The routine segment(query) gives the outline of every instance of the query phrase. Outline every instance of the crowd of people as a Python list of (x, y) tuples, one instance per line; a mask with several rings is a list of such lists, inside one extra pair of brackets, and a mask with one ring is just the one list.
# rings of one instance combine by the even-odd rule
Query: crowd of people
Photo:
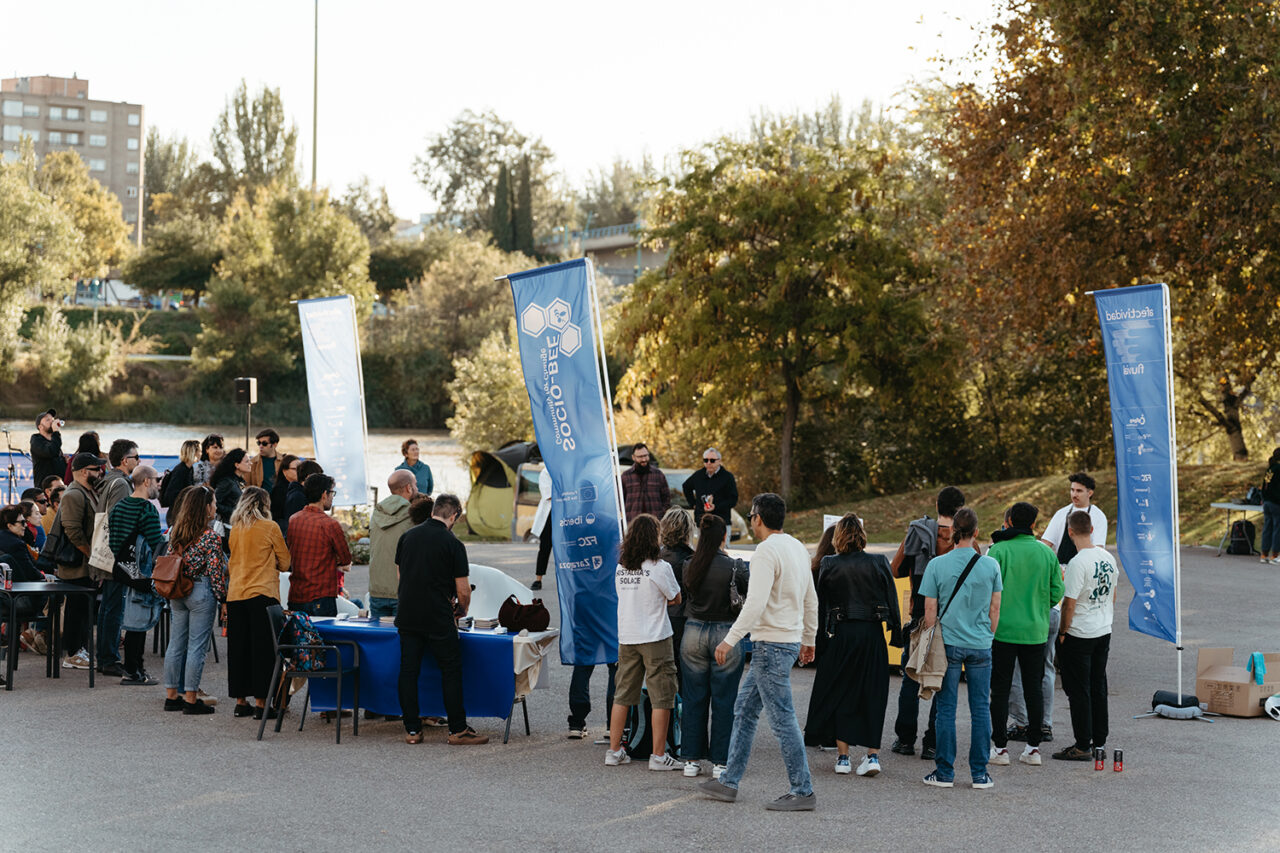
[[(630, 512), (617, 569), (619, 652), (604, 764), (615, 767), (631, 761), (622, 730), (645, 685), (652, 710), (649, 770), (682, 770), (688, 778), (711, 772), (699, 790), (712, 799), (733, 802), (744, 774), (762, 708), (781, 747), (791, 789), (767, 808), (806, 811), (816, 807), (805, 744), (835, 751), (834, 773), (873, 777), (881, 772), (881, 742), (890, 695), (888, 643), (904, 649), (892, 753), (915, 756), (921, 698), (933, 696), (920, 756), (935, 765), (922, 781), (933, 787), (953, 787), (957, 754), (956, 717), (961, 677), (966, 680), (972, 732), (967, 761), (973, 788), (993, 788), (989, 765), (1010, 765), (1009, 741), (1025, 741), (1019, 763), (1041, 766), (1040, 746), (1053, 739), (1052, 708), (1056, 660), (1071, 707), (1072, 741), (1052, 756), (1062, 761), (1086, 761), (1108, 742), (1106, 671), (1118, 565), (1104, 547), (1108, 519), (1091, 500), (1096, 482), (1083, 471), (1069, 476), (1070, 503), (1055, 512), (1039, 536), (1035, 530), (1040, 511), (1027, 501), (1012, 504), (984, 554), (977, 517), (957, 487), (943, 488), (936, 498), (937, 515), (912, 521), (893, 558), (869, 552), (861, 519), (849, 512), (825, 531), (815, 555), (784, 531), (786, 504), (777, 494), (761, 494), (752, 499), (749, 522), (757, 546), (748, 565), (726, 553), (726, 522), (709, 504), (699, 516), (697, 546), (691, 549), (688, 513), (674, 507), (660, 516)], [(913, 638), (922, 631), (941, 630), (946, 659), (941, 669), (919, 682), (905, 673)], [(803, 729), (793, 704), (790, 669), (816, 660), (817, 668)], [(570, 737), (585, 737), (584, 689), (571, 694)], [(667, 753), (671, 713), (681, 705), (679, 759)], [(912, 607), (901, 615), (896, 578), (909, 578)], [(720, 455), (709, 449), (703, 461), (719, 467)], [(745, 640), (750, 639), (750, 668), (744, 672)]]
[[(1024, 501), (1009, 506), (984, 555), (977, 516), (955, 486), (940, 490), (935, 515), (912, 521), (893, 558), (870, 552), (861, 519), (849, 512), (824, 532), (815, 555), (786, 531), (784, 499), (770, 492), (753, 497), (747, 524), (757, 544), (749, 563), (727, 553), (737, 484), (714, 447), (703, 453), (704, 467), (683, 485), (693, 512), (672, 506), (666, 478), (641, 443), (621, 481), (628, 522), (615, 572), (619, 657), (609, 668), (606, 766), (632, 761), (624, 736), (634, 709), (650, 705), (648, 769), (709, 776), (699, 789), (714, 800), (735, 801), (763, 710), (781, 747), (790, 789), (768, 808), (805, 811), (815, 806), (806, 745), (832, 749), (835, 773), (872, 777), (881, 772), (881, 740), (890, 697), (889, 642), (903, 650), (892, 754), (915, 756), (920, 700), (934, 694), (919, 755), (935, 764), (924, 783), (949, 788), (955, 782), (957, 702), (963, 672), (971, 718), (968, 766), (974, 788), (992, 787), (988, 766), (1011, 764), (1009, 742), (1026, 742), (1018, 761), (1038, 767), (1041, 745), (1052, 740), (1054, 678), (1059, 668), (1071, 706), (1072, 742), (1052, 756), (1065, 761), (1088, 760), (1108, 739), (1106, 668), (1117, 576), (1116, 562), (1104, 548), (1108, 519), (1091, 500), (1096, 484), (1085, 472), (1069, 477), (1070, 499), (1037, 535), (1038, 508)], [(117, 438), (102, 458), (96, 434), (85, 433), (71, 457), (63, 459), (54, 411), (41, 414), (31, 446), (39, 484), (0, 512), (0, 552), (18, 580), (53, 578), (100, 591), (95, 616), (90, 597), (70, 596), (65, 603), (63, 666), (119, 676), (124, 685), (156, 685), (142, 662), (146, 629), (131, 608), (151, 591), (143, 566), (163, 551), (179, 555), (189, 590), (170, 600), (171, 634), (163, 666), (164, 710), (211, 714), (217, 701), (201, 688), (204, 661), (216, 622), (226, 625), (228, 686), (236, 717), (268, 718), (285, 711), (286, 696), (268, 696), (276, 650), (267, 608), (280, 604), (311, 616), (334, 616), (353, 557), (341, 524), (331, 516), (335, 484), (316, 461), (278, 452), (278, 433), (260, 430), (255, 454), (226, 446), (219, 434), (182, 443), (178, 464), (164, 476), (140, 461), (136, 442)], [(486, 743), (467, 723), (456, 618), (467, 613), (470, 596), (466, 547), (451, 533), (463, 510), (455, 495), (430, 496), (431, 474), (411, 440), (370, 518), (369, 610), (374, 617), (393, 617), (401, 641), (400, 702), (406, 742), (421, 743), (423, 726), (447, 726), (452, 744)], [(417, 682), (426, 655), (440, 666), (447, 718), (419, 717)], [(586, 738), (592, 666), (576, 666), (569, 686), (569, 738)], [(947, 660), (937, 671), (905, 670), (920, 630), (941, 630)], [(27, 595), (21, 605), (23, 646), (43, 652), (46, 601)], [(817, 670), (803, 727), (792, 700), (791, 670), (816, 661)], [(106, 515), (112, 561), (94, 560), (95, 518)], [(909, 578), (911, 610), (901, 615), (895, 578)], [(679, 755), (667, 754), (675, 709), (681, 708)], [(540, 548), (535, 573), (542, 581), (549, 549)], [(95, 656), (88, 649), (91, 617), (99, 631)], [(46, 538), (69, 544), (62, 549), (44, 547)], [(540, 536), (550, 544), (548, 512)]]

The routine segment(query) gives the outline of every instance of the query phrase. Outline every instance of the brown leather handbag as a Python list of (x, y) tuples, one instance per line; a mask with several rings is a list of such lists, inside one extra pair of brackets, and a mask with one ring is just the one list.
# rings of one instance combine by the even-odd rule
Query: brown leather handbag
[(498, 615), (499, 624), (510, 631), (515, 632), (526, 629), (532, 632), (538, 632), (546, 630), (550, 622), (550, 614), (541, 599), (534, 598), (532, 603), (527, 605), (521, 604), (515, 595), (511, 595), (500, 607)]
[(193, 580), (182, 571), (183, 559), (181, 553), (166, 554), (155, 559), (151, 579), (157, 595), (168, 600), (182, 599), (190, 595), (194, 586)]

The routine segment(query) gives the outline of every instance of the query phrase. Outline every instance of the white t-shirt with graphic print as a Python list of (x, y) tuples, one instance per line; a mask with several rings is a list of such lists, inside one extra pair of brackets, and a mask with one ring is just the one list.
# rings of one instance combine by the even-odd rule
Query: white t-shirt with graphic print
[(1117, 563), (1114, 557), (1103, 548), (1095, 546), (1079, 552), (1067, 565), (1065, 572), (1065, 584), (1064, 597), (1074, 599), (1076, 604), (1068, 634), (1080, 638), (1097, 638), (1111, 633), (1114, 614), (1114, 600), (1118, 578)]
[(664, 560), (648, 560), (643, 563), (640, 571), (630, 571), (619, 564), (616, 569), (615, 586), (618, 597), (618, 640), (620, 644), (633, 645), (659, 641), (673, 635), (673, 630), (668, 616), (667, 602), (679, 595), (680, 589), (671, 566)]

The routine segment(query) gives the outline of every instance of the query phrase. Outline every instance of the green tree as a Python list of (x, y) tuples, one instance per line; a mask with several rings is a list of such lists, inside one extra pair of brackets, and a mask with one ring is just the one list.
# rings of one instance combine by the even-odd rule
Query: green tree
[(439, 252), (437, 240), (425, 239), (421, 241), (407, 241), (393, 240), (370, 248), (369, 276), (375, 284), (379, 298), (387, 301), (396, 291), (403, 291), (408, 285), (421, 279), (427, 268)]
[(521, 159), (515, 194), (515, 202), (513, 212), (513, 237), (512, 244), (509, 248), (531, 257), (534, 253), (534, 233), (532, 201), (531, 170), (529, 157), (526, 153)]
[(255, 96), (250, 94), (243, 79), (221, 114), (212, 132), (213, 172), (223, 204), (229, 203), (239, 189), (264, 187), (274, 182), (293, 188), (298, 182), (297, 151), (297, 126), (287, 119), (279, 90), (264, 86)]
[(152, 227), (141, 250), (128, 261), (123, 270), (124, 278), (145, 295), (154, 295), (177, 291), (189, 296), (197, 306), (223, 255), (219, 242), (220, 226), (214, 220), (188, 212), (183, 212)]
[(874, 196), (874, 176), (866, 164), (875, 158), (857, 147), (803, 140), (795, 127), (785, 124), (748, 142), (724, 137), (702, 150), (684, 153), (684, 174), (658, 198), (648, 236), (672, 246), (665, 269), (641, 276), (621, 313), (621, 345), (634, 353), (634, 361), (621, 385), (622, 398), (651, 398), (660, 411), (676, 416), (696, 415), (723, 436), (734, 422), (776, 447), (779, 487), (784, 496), (793, 493), (796, 437), (813, 402), (847, 387), (864, 397), (905, 391), (912, 385), (913, 347), (925, 336), (923, 311), (911, 288), (920, 276), (907, 247), (885, 230)]
[(454, 360), (455, 378), (447, 385), (455, 413), (447, 422), (452, 435), (466, 453), (479, 448), (488, 449), (498, 447), (512, 440), (531, 440), (533, 436), (533, 423), (519, 358), (515, 324), (513, 319), (506, 330), (495, 330), (484, 338), (474, 356), (464, 356)]
[(29, 139), (23, 143), (18, 160), (11, 162), (0, 162), (0, 376), (14, 377), (19, 340), (18, 332), (31, 292), (39, 290), (58, 296), (72, 288), (71, 273), (82, 254), (83, 237), (77, 230), (70, 214), (37, 189), (34, 153)]
[[(1090, 289), (1162, 280), (1171, 284), (1174, 299), (1176, 371), (1188, 412), (1214, 424), (1225, 434), (1234, 459), (1248, 458), (1241, 419), (1259, 381), (1275, 372), (1280, 358), (1280, 308), (1274, 297), (1280, 264), (1274, 245), (1280, 235), (1280, 200), (1274, 152), (1280, 140), (1280, 108), (1268, 93), (1280, 83), (1280, 10), (1247, 0), (1198, 0), (1166, 7), (1141, 0), (1020, 0), (1007, 3), (1005, 21), (994, 29), (995, 72), (991, 86), (961, 86), (946, 105), (947, 127), (938, 147), (953, 173), (951, 214), (943, 232), (957, 263), (958, 302), (982, 308), (961, 320), (982, 362), (1000, 376), (995, 399), (1012, 391), (1043, 425), (1067, 407), (1096, 427), (1079, 436), (1093, 445), (1109, 445), (1101, 351)], [(1057, 398), (1067, 404), (1042, 412), (1035, 404)]]
[(503, 251), (512, 251), (515, 246), (515, 238), (512, 203), (512, 193), (507, 165), (501, 163), (494, 191), (494, 198), (491, 209), (489, 229), (496, 247)]
[(241, 191), (228, 208), (220, 237), (224, 254), (209, 289), (210, 310), (193, 354), (197, 368), (207, 376), (219, 378), (245, 373), (265, 378), (282, 376), (294, 370), (301, 351), (300, 332), (294, 300), (348, 294), (354, 297), (359, 318), (368, 317), (376, 292), (368, 273), (369, 247), (360, 230), (322, 195), (315, 197), (308, 191), (277, 184), (256, 190), (252, 201)]
[[(73, 330), (57, 306), (51, 306), (36, 323), (32, 332), (31, 349), (40, 379), (57, 398), (83, 406), (109, 392), (114, 379), (124, 375), (128, 347), (118, 322), (92, 323)], [(135, 320), (135, 331), (130, 340), (135, 338), (140, 320)]]
[(72, 274), (78, 277), (100, 277), (123, 262), (130, 250), (129, 235), (131, 228), (123, 219), (121, 204), (116, 196), (91, 177), (86, 164), (76, 152), (67, 150), (47, 154), (39, 170), (37, 187), (68, 215), (82, 238), (78, 243), (79, 252), (75, 257)]
[(349, 184), (346, 192), (337, 203), (337, 207), (360, 228), (373, 249), (394, 240), (397, 218), (391, 207), (385, 186), (374, 189), (371, 185), (367, 176), (362, 176), (359, 181)]
[(658, 176), (650, 158), (646, 156), (637, 166), (622, 159), (616, 159), (607, 171), (603, 169), (596, 170), (589, 175), (584, 188), (578, 195), (577, 204), (593, 228), (630, 224), (642, 218), (643, 207), (654, 191)]
[(415, 175), (438, 202), (438, 219), (449, 226), (456, 223), (466, 230), (490, 231), (492, 220), (491, 211), (500, 170), (503, 165), (519, 162), (522, 156), (528, 155), (530, 163), (533, 221), (535, 229), (546, 229), (564, 223), (569, 211), (569, 195), (555, 184), (550, 173), (553, 152), (539, 139), (531, 139), (492, 111), (480, 113), (465, 109), (443, 132), (430, 138), (425, 153), (415, 159)]
[(185, 137), (162, 137), (155, 126), (148, 129), (144, 158), (144, 239), (150, 239), (150, 228), (158, 219), (151, 206), (158, 195), (182, 196), (198, 165), (198, 157)]

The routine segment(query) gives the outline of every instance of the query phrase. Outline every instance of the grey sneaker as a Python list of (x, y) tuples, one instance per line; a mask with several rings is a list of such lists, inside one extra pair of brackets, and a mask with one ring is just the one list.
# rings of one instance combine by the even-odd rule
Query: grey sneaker
[(801, 796), (789, 793), (765, 805), (765, 810), (784, 811), (810, 811), (816, 809), (816, 794)]
[(736, 788), (732, 788), (720, 782), (719, 779), (711, 779), (699, 783), (698, 787), (704, 796), (724, 802), (735, 802), (738, 792)]

